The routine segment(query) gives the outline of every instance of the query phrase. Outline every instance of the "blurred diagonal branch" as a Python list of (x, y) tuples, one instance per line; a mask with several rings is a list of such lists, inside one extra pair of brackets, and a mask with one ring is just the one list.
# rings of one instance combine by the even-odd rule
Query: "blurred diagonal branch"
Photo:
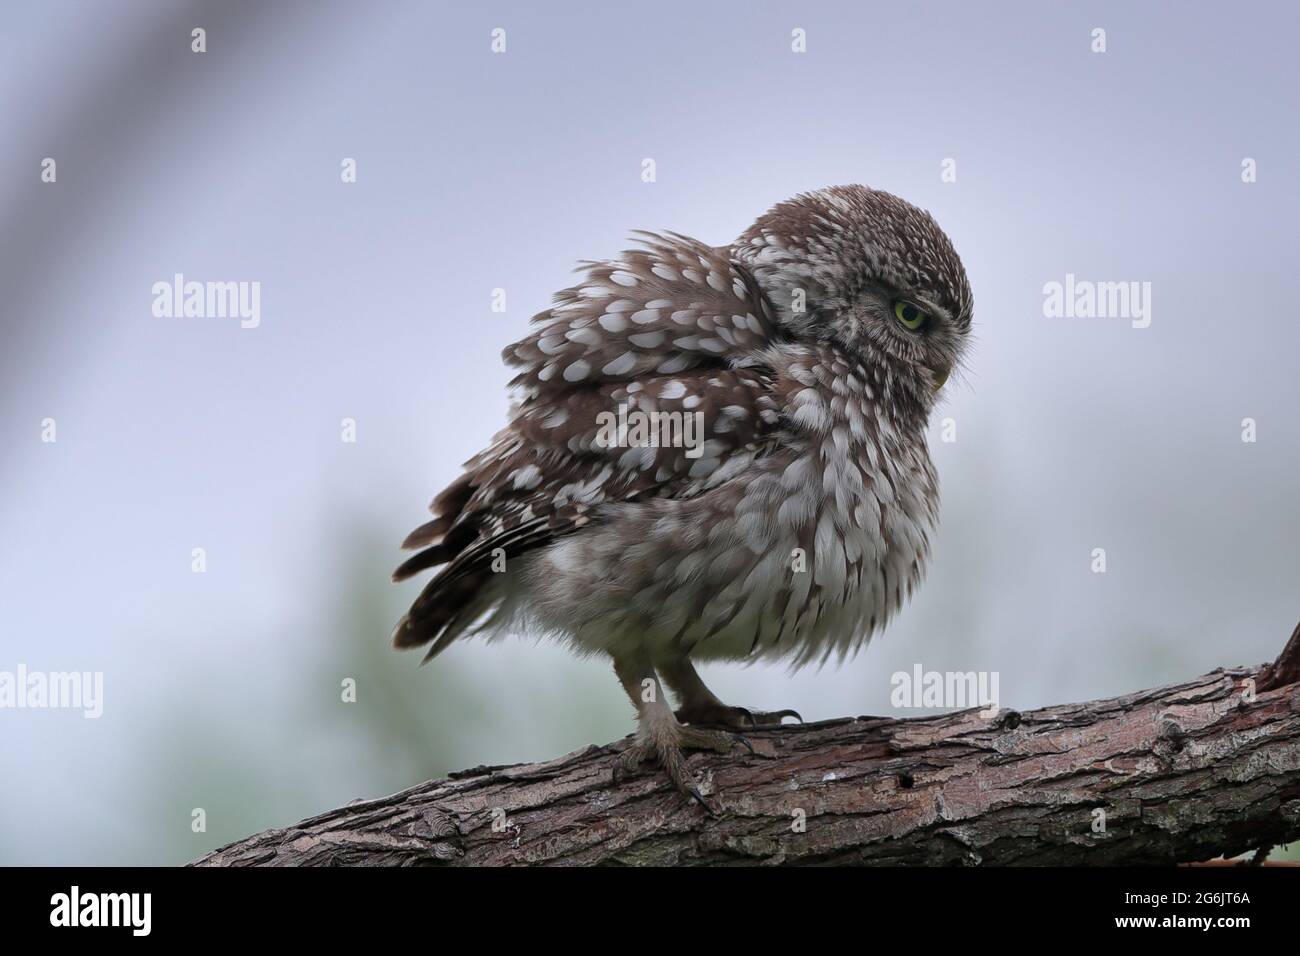
[(283, 829), (267, 831), (218, 849), (195, 862), (200, 866), (648, 864), (961, 864), (1010, 865), (1169, 864), (1236, 855), (1300, 838), (1300, 626), (1277, 661), (1260, 669), (1217, 670), (1194, 680), (1108, 699), (985, 718), (976, 710), (916, 719), (848, 718), (751, 734), (755, 754), (695, 755), (690, 766), (704, 780), (717, 816), (683, 800), (660, 773), (612, 783), (611, 765), (625, 743), (590, 747), (546, 763), (470, 769), (382, 799), (361, 800)]

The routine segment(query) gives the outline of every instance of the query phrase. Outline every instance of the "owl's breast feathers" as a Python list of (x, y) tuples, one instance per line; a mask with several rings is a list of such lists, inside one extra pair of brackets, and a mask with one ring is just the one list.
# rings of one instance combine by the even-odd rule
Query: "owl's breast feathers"
[[(731, 656), (748, 618), (773, 618), (750, 642), (746, 652), (828, 653), (835, 638), (818, 625), (855, 630), (864, 638), (900, 604), (921, 573), (937, 497), (935, 478), (918, 425), (880, 412), (887, 371), (865, 367), (832, 347), (783, 343), (774, 332), (771, 303), (726, 249), (714, 249), (682, 236), (645, 234), (644, 246), (613, 262), (587, 263), (582, 283), (558, 294), (556, 306), (534, 318), (538, 330), (503, 353), (522, 395), (507, 427), (430, 506), (434, 519), (412, 532), (403, 546), (422, 549), (394, 572), (395, 581), (442, 564), (393, 633), (396, 646), (431, 645), (433, 657), (501, 601), (497, 575), (521, 555), (541, 549), (555, 558), (537, 600), (552, 628), (614, 632), (637, 616), (656, 613), (661, 621), (636, 623), (682, 645), (713, 638), (720, 653)], [(802, 641), (802, 651), (779, 648), (782, 641)]]

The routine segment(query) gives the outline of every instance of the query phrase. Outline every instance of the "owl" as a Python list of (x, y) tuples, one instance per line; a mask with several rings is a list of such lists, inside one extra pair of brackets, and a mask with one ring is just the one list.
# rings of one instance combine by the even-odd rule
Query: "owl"
[(463, 636), (529, 632), (558, 639), (578, 654), (606, 657), (637, 712), (637, 731), (613, 769), (620, 774), (656, 760), (678, 790), (705, 803), (683, 753), (696, 748), (725, 752), (746, 741), (737, 732), (799, 716), (790, 710), (755, 711), (722, 703), (695, 669), (702, 661), (784, 661), (794, 667), (854, 653), (888, 622), (922, 579), (938, 509), (937, 476), (925, 443), (926, 422), (950, 373), (962, 359), (972, 322), (972, 298), (965, 270), (949, 239), (929, 214), (888, 193), (853, 184), (806, 193), (773, 206), (729, 246), (713, 247), (681, 234), (636, 232), (637, 247), (612, 260), (583, 262), (579, 281), (534, 318), (534, 332), (503, 352), (517, 396), (507, 426), (431, 504), (432, 519), (408, 535), (403, 547), (420, 550), (395, 571), (395, 581), (438, 567), (392, 634), (396, 648), (427, 647), (426, 661)]

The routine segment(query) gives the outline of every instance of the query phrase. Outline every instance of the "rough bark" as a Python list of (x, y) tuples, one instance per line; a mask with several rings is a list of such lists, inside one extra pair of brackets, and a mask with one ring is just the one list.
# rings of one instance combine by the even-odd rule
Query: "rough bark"
[(266, 831), (214, 851), (195, 863), (204, 866), (258, 865), (785, 864), (1034, 865), (1168, 864), (1231, 856), (1300, 838), (1300, 630), (1299, 626), (1277, 662), (1262, 668), (1218, 670), (1191, 681), (1108, 699), (985, 718), (976, 710), (914, 719), (848, 718), (749, 734), (755, 753), (694, 755), (690, 761), (718, 815), (684, 800), (658, 771), (612, 783), (611, 764), (627, 742), (591, 747), (545, 763), (471, 769), (380, 799), (358, 801), (283, 829)]

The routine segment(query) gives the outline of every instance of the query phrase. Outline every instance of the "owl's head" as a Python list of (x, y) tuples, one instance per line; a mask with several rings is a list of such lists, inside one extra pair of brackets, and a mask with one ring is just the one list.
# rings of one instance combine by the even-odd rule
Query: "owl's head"
[(936, 393), (960, 359), (971, 327), (972, 297), (965, 270), (948, 237), (928, 213), (891, 194), (852, 184), (802, 194), (777, 205), (762, 216), (734, 243), (735, 258), (749, 270), (774, 306), (777, 322), (792, 339), (830, 341), (868, 360), (892, 359), (897, 371)]

